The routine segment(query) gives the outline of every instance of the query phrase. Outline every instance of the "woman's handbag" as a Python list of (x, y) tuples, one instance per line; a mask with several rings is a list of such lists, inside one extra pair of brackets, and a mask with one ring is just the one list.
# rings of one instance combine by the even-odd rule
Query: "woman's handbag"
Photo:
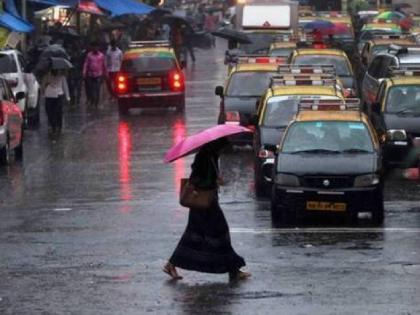
[(195, 190), (194, 186), (190, 184), (189, 179), (187, 178), (182, 178), (181, 181), (180, 199), (180, 203), (183, 207), (196, 209), (200, 209), (204, 210), (209, 208), (216, 197), (217, 191), (216, 189), (208, 190)]

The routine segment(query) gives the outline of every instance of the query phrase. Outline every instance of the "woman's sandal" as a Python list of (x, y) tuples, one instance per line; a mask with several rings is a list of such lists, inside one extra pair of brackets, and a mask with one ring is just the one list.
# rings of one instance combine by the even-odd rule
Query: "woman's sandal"
[(163, 272), (170, 276), (173, 280), (180, 280), (184, 278), (178, 274), (175, 268), (172, 264), (168, 263), (164, 266), (163, 271)]
[(250, 278), (251, 277), (251, 273), (246, 272), (239, 270), (235, 273), (230, 273), (229, 275), (229, 279), (230, 281), (245, 280)]

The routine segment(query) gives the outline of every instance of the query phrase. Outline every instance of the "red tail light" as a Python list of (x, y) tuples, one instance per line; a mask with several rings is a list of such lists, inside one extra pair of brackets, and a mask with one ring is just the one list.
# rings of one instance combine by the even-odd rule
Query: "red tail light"
[(3, 108), (3, 104), (0, 104), (0, 125), (3, 125), (4, 123), (4, 117)]
[(173, 71), (169, 73), (169, 83), (171, 91), (177, 92), (181, 92), (185, 90), (185, 82), (184, 75), (182, 72), (178, 71)]
[(129, 78), (127, 74), (126, 74), (121, 73), (117, 75), (115, 81), (115, 89), (117, 93), (118, 94), (123, 94), (128, 92), (129, 86)]

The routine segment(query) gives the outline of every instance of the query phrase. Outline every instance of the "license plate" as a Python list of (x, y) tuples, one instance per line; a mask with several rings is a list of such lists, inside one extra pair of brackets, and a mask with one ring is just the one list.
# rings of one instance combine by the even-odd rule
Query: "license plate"
[(137, 84), (140, 85), (160, 85), (161, 83), (161, 78), (157, 77), (153, 78), (138, 78), (137, 80)]
[(347, 204), (345, 203), (322, 202), (312, 201), (308, 201), (306, 204), (306, 209), (309, 211), (322, 211), (341, 212), (345, 212), (347, 209)]

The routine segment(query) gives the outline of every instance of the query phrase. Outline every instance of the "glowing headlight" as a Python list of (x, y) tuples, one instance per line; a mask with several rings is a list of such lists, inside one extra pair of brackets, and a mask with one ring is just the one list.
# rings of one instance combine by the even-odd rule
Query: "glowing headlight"
[(299, 180), (297, 176), (286, 174), (277, 174), (275, 180), (276, 184), (279, 185), (284, 186), (295, 187), (299, 186)]
[(387, 132), (387, 136), (389, 140), (394, 141), (403, 141), (407, 140), (407, 135), (405, 130), (401, 129), (397, 129), (395, 130), (388, 130)]
[(366, 175), (356, 176), (354, 183), (354, 187), (365, 187), (372, 186), (376, 185), (380, 183), (380, 179), (379, 175), (375, 174), (370, 174)]

